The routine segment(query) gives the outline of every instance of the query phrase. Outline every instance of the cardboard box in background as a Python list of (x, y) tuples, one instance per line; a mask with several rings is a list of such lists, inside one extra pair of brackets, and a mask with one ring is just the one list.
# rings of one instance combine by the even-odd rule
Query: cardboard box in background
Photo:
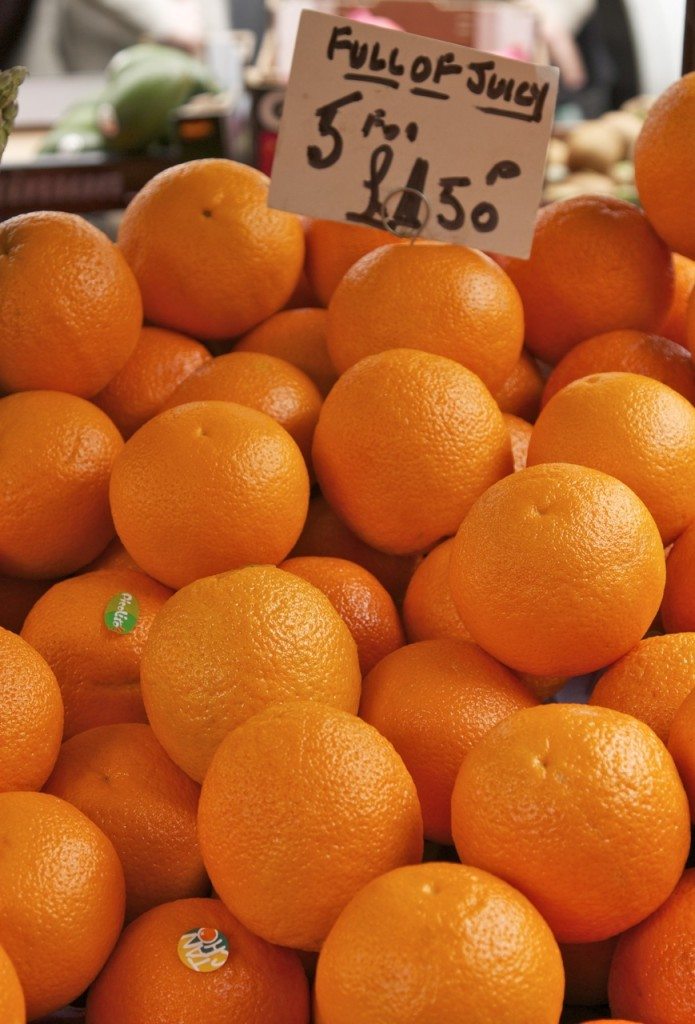
[(468, 46), (526, 61), (543, 62), (545, 57), (534, 15), (522, 6), (496, 0), (475, 0), (468, 2), (453, 0), (361, 0), (355, 3), (346, 3), (341, 0), (273, 0), (269, 4), (272, 15), (272, 23), (262, 42), (257, 61), (246, 73), (246, 84), (252, 98), (251, 125), (254, 165), (267, 174), (271, 173), (285, 84), (288, 79), (301, 10), (308, 9), (344, 17), (353, 17), (357, 11), (369, 13), (393, 22), (407, 32)]

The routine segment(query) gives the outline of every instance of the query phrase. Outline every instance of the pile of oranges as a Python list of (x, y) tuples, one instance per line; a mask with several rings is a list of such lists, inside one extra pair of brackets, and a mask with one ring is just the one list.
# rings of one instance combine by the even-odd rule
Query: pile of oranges
[(0, 1023), (27, 1024), (76, 1003), (92, 1024), (549, 1024), (610, 1019), (628, 1024), (692, 1024), (695, 1020), (695, 867), (690, 855), (695, 776), (695, 208), (687, 199), (695, 176), (695, 74), (676, 82), (650, 110), (634, 159), (644, 210), (601, 195), (570, 199), (542, 209), (527, 262), (434, 243), (407, 244), (376, 230), (302, 219), (267, 207), (267, 179), (230, 161), (206, 160), (172, 168), (153, 179), (126, 209), (116, 245), (79, 217), (57, 213), (25, 214), (0, 225), (0, 837)]

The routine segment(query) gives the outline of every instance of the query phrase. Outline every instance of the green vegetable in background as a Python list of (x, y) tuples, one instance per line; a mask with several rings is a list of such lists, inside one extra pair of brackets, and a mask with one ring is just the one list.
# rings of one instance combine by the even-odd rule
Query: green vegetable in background
[(97, 116), (98, 126), (104, 137), (107, 148), (118, 151), (138, 151), (157, 140), (168, 137), (172, 112), (198, 93), (219, 91), (207, 68), (200, 62), (181, 51), (166, 47), (146, 44), (140, 44), (115, 55), (107, 69), (107, 83), (100, 99)]
[(98, 127), (97, 118), (98, 100), (87, 100), (75, 104), (68, 108), (57, 123), (44, 139), (40, 149), (40, 153), (77, 153), (104, 150), (104, 139)]
[(17, 94), (20, 86), (27, 74), (27, 69), (23, 67), (15, 67), (4, 71), (0, 71), (0, 158), (2, 157), (8, 138), (14, 124), (18, 109), (17, 102)]
[(114, 55), (105, 69), (105, 75), (108, 82), (115, 79), (134, 65), (146, 62), (165, 62), (171, 67), (177, 63), (185, 70), (199, 79), (202, 91), (217, 91), (217, 86), (205, 65), (186, 52), (176, 48), (154, 43), (141, 43), (125, 48)]

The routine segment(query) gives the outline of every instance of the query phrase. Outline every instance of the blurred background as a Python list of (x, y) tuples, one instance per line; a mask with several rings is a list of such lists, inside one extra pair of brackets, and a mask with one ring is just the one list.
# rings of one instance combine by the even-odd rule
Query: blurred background
[(549, 153), (545, 197), (548, 201), (589, 190), (635, 199), (631, 152), (650, 99), (679, 76), (682, 62), (686, 0), (376, 0), (356, 5), (330, 0), (70, 0), (0, 0), (0, 69), (22, 63), (30, 73), (21, 89), (18, 119), (0, 168), (0, 218), (40, 207), (86, 212), (118, 210), (150, 176), (174, 162), (205, 156), (228, 156), (270, 171), (299, 16), (303, 7), (377, 22), (521, 59), (553, 63), (561, 69), (561, 88), (554, 134)]

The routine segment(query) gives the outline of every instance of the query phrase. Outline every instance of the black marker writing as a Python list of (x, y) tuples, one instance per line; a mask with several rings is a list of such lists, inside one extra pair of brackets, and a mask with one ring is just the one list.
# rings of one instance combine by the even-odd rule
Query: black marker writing
[(310, 145), (307, 149), (307, 157), (309, 165), (314, 168), (323, 169), (330, 167), (339, 160), (343, 150), (343, 143), (342, 136), (334, 126), (333, 122), (338, 112), (342, 107), (361, 100), (363, 96), (362, 92), (356, 91), (348, 95), (316, 109), (315, 114), (319, 119), (318, 128), (320, 136), (332, 138), (333, 145), (327, 154), (323, 154), (318, 146)]
[(495, 73), (496, 61), (471, 62), (467, 68), (474, 73), (466, 81), (466, 86), (471, 93), (518, 107), (533, 108), (526, 112), (499, 105), (476, 107), (482, 112), (537, 123), (542, 120), (544, 106), (551, 86), (546, 82), (541, 86), (537, 83), (524, 80), (519, 82), (512, 78), (505, 78)]
[[(402, 61), (398, 45), (383, 51), (381, 42), (365, 43), (354, 37), (352, 26), (337, 26), (332, 29), (326, 52), (328, 60), (347, 60), (348, 68), (343, 77), (349, 80), (358, 80), (386, 85), (391, 88), (398, 88), (398, 80), (407, 78), (416, 86), (424, 86), (424, 82), (438, 85), (445, 77), (463, 74), (463, 65), (456, 63), (454, 52), (442, 52), (436, 59), (424, 54), (419, 54), (407, 65)], [(427, 91), (419, 88), (410, 90), (415, 94), (440, 99), (449, 99), (448, 94), (440, 91)]]

